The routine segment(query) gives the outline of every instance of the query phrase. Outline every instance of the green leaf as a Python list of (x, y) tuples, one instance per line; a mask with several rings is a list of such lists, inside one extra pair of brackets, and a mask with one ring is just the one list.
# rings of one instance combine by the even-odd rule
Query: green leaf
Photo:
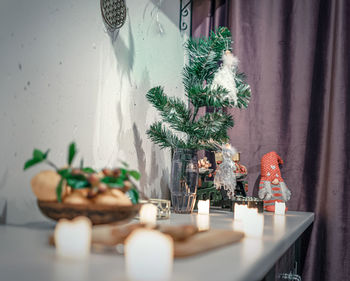
[(23, 169), (25, 170), (33, 166), (46, 160), (47, 156), (49, 152), (49, 150), (47, 150), (44, 154), (41, 150), (37, 149), (34, 149), (33, 151), (33, 155), (32, 159), (27, 160), (24, 165), (24, 167)]
[(141, 175), (138, 171), (132, 170), (133, 171), (129, 171), (128, 174), (135, 179), (138, 180), (140, 179)]
[(45, 159), (48, 152), (47, 153), (43, 153), (42, 151), (38, 149), (34, 149), (33, 154), (33, 159), (39, 160), (43, 160)]
[(72, 187), (74, 189), (79, 189), (89, 187), (91, 186), (87, 179), (86, 179), (84, 175), (69, 175), (66, 179), (68, 185)]
[(23, 170), (25, 170), (35, 165), (44, 161), (45, 159), (31, 159), (25, 162)]
[(133, 204), (137, 204), (139, 199), (139, 191), (138, 193), (137, 189), (133, 188), (131, 189), (130, 190), (126, 192), (126, 195), (129, 197)]
[(80, 174), (71, 174), (72, 170), (71, 168), (66, 168), (68, 169), (62, 169), (58, 171), (58, 174), (61, 175), (62, 178), (66, 180), (68, 185), (74, 189), (79, 189), (88, 187), (92, 186), (90, 184), (84, 175)]
[(124, 183), (123, 179), (119, 177), (120, 178), (110, 177), (105, 177), (100, 181), (108, 185), (109, 187), (114, 188), (119, 188), (124, 187)]
[(76, 146), (74, 142), (73, 142), (69, 145), (68, 160), (68, 165), (71, 166), (71, 165), (76, 153)]
[(129, 166), (127, 162), (123, 161), (121, 161), (121, 164), (126, 168), (130, 167)]
[(64, 178), (61, 178), (61, 179), (58, 184), (56, 188), (56, 191), (57, 201), (60, 202), (62, 201), (62, 194), (63, 184)]
[(46, 159), (50, 150), (49, 148), (44, 154), (44, 157), (42, 158)]
[(90, 173), (88, 174), (92, 173), (96, 173), (96, 171), (90, 167), (84, 167), (86, 168), (81, 168), (81, 170), (85, 173)]
[(68, 169), (62, 169), (57, 171), (58, 174), (62, 176), (60, 177), (66, 178), (70, 176), (72, 171), (72, 169), (70, 168), (66, 168)]
[(122, 168), (120, 168), (121, 173), (119, 177), (123, 179), (123, 180), (127, 179), (127, 177), (128, 171), (126, 169)]

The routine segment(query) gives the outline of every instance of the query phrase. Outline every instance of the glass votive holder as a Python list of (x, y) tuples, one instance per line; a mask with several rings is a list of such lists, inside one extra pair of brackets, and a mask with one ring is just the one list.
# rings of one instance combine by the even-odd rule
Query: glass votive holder
[[(246, 205), (250, 210), (250, 208), (255, 209), (255, 207), (258, 211), (258, 213), (263, 213), (264, 211), (264, 201), (258, 198), (247, 196), (248, 197), (236, 196), (233, 201), (233, 204), (242, 205)], [(233, 209), (234, 211), (234, 207), (233, 205)]]
[(153, 198), (146, 200), (140, 200), (140, 203), (143, 204), (152, 204), (156, 206), (157, 208), (157, 218), (158, 220), (165, 219), (169, 219), (170, 217), (170, 208), (171, 204), (170, 200), (162, 199), (151, 199)]

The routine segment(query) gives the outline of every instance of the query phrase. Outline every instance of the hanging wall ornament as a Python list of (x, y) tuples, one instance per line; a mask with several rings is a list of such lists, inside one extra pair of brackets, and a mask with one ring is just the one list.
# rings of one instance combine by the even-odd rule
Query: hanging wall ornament
[(264, 155), (261, 160), (261, 178), (259, 186), (259, 198), (264, 200), (264, 207), (266, 211), (275, 212), (275, 202), (285, 202), (289, 200), (291, 195), (290, 191), (287, 187), (282, 177), (280, 169), (278, 164), (283, 164), (283, 161), (279, 155), (274, 151), (272, 151)]
[(109, 32), (113, 32), (118, 29), (119, 29), (124, 25), (126, 18), (126, 6), (124, 0), (100, 0), (100, 3), (101, 11), (104, 21), (108, 27)]
[(214, 183), (216, 189), (221, 189), (222, 186), (227, 192), (227, 196), (231, 199), (232, 199), (235, 193), (236, 185), (236, 176), (234, 172), (236, 169), (236, 165), (232, 159), (233, 156), (237, 153), (236, 149), (229, 144), (226, 144), (222, 146), (222, 155), (223, 159), (221, 164), (219, 164), (215, 174)]
[(233, 55), (231, 51), (226, 50), (223, 55), (222, 60), (222, 64), (218, 70), (215, 74), (212, 84), (212, 89), (217, 89), (218, 85), (224, 88), (228, 91), (226, 98), (231, 102), (234, 102), (235, 105), (237, 105), (237, 91), (235, 79), (237, 66), (238, 66), (238, 58)]

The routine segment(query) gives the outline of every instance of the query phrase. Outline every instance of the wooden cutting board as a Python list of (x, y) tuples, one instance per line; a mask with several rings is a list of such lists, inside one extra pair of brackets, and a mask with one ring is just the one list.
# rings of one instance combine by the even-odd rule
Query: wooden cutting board
[(244, 237), (244, 233), (230, 230), (216, 229), (198, 233), (190, 237), (183, 241), (178, 241), (174, 243), (174, 258), (183, 258), (193, 256), (199, 254), (222, 247), (239, 241)]

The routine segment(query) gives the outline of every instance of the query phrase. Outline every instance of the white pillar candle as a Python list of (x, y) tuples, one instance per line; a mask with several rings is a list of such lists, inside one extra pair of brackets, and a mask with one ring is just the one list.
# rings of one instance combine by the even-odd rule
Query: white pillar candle
[(87, 258), (90, 252), (91, 242), (91, 230), (92, 226), (91, 222), (88, 218), (84, 217), (78, 217), (70, 221), (65, 219), (61, 219), (57, 224), (55, 229), (54, 236), (55, 243), (56, 249), (56, 254), (60, 257), (68, 258), (73, 259), (83, 259)]
[(127, 239), (125, 243), (125, 250), (126, 272), (129, 280), (136, 281), (165, 281), (171, 279), (173, 264), (173, 241), (171, 237), (163, 234), (158, 231), (146, 229), (140, 229), (133, 232)]
[(145, 204), (141, 207), (140, 212), (140, 222), (145, 224), (150, 227), (154, 227), (156, 224), (157, 212), (157, 208), (155, 205), (151, 204)]
[(275, 202), (275, 215), (285, 215), (285, 208), (286, 210), (285, 202)]
[(209, 214), (210, 204), (210, 200), (199, 200), (198, 203), (198, 214), (204, 214), (208, 215)]
[(205, 231), (210, 229), (210, 219), (209, 215), (198, 214), (196, 219), (196, 223), (199, 231)]
[(243, 226), (245, 235), (249, 237), (261, 237), (263, 233), (264, 223), (264, 217), (262, 214), (258, 214), (257, 209), (247, 209), (246, 213), (243, 219)]

